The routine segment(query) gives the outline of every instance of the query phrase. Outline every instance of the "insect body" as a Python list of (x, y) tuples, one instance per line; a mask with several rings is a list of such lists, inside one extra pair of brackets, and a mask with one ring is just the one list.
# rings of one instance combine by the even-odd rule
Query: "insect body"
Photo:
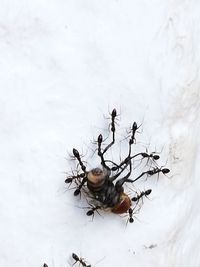
[[(133, 201), (124, 190), (124, 183), (133, 183), (145, 175), (150, 176), (160, 172), (165, 173), (169, 172), (169, 169), (163, 168), (159, 168), (156, 166), (142, 173), (134, 179), (130, 179), (132, 172), (132, 167), (135, 158), (142, 157), (142, 160), (152, 158), (158, 161), (159, 156), (142, 152), (132, 155), (132, 146), (135, 145), (135, 135), (138, 128), (136, 122), (134, 122), (131, 131), (131, 135), (129, 139), (129, 146), (127, 155), (121, 162), (117, 163), (105, 158), (106, 153), (115, 143), (115, 133), (116, 129), (115, 124), (115, 119), (117, 115), (116, 109), (114, 109), (111, 114), (110, 130), (112, 134), (112, 141), (104, 148), (102, 148), (103, 144), (103, 137), (101, 133), (97, 139), (97, 154), (100, 159), (101, 167), (96, 167), (88, 171), (77, 149), (73, 148), (73, 156), (78, 161), (81, 171), (78, 175), (72, 175), (65, 180), (66, 183), (71, 183), (74, 181), (78, 184), (74, 194), (75, 196), (79, 194), (83, 188), (87, 190), (87, 196), (96, 203), (94, 207), (87, 212), (87, 216), (93, 215), (96, 210), (103, 209), (108, 209), (114, 213), (118, 214), (129, 213), (131, 219), (131, 206)], [(142, 196), (150, 194), (150, 191), (146, 191)]]
[(143, 191), (139, 194), (137, 194), (137, 196), (132, 198), (132, 201), (137, 202), (142, 198), (145, 196), (146, 198), (152, 191), (153, 190), (149, 189), (145, 191)]
[(91, 267), (91, 265), (87, 265), (83, 258), (79, 258), (75, 253), (72, 253), (72, 257), (75, 261), (75, 263), (73, 265), (77, 263), (78, 262), (84, 267)]

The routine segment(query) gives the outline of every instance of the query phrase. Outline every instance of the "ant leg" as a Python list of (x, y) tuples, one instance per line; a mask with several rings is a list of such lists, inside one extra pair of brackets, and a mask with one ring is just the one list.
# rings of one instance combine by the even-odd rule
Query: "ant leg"
[[(128, 179), (124, 182), (128, 182), (132, 183), (136, 181), (146, 174), (148, 174), (149, 171), (145, 171), (147, 172), (144, 172), (138, 176), (138, 177), (133, 180), (132, 179)], [(151, 175), (153, 175), (152, 173)]]
[[(108, 179), (112, 182), (116, 179), (123, 173), (126, 168), (127, 168), (128, 164), (131, 165), (131, 161), (130, 161), (127, 163), (126, 164), (122, 169), (121, 167), (121, 171), (117, 173), (117, 174), (112, 177), (111, 177)], [(132, 168), (131, 166), (130, 168)], [(116, 168), (115, 169), (116, 171)], [(130, 177), (130, 174), (129, 175)]]
[(130, 167), (129, 171), (126, 176), (117, 181), (115, 185), (116, 190), (119, 192), (123, 190), (123, 185), (128, 179), (132, 172), (132, 165), (130, 161), (129, 166)]
[[(127, 167), (128, 165), (130, 166), (130, 170), (128, 174), (124, 177), (122, 181), (123, 183), (127, 180), (130, 175), (132, 171), (132, 166), (131, 159), (140, 155), (142, 154), (140, 153), (136, 154), (133, 156), (131, 158), (129, 154), (128, 156), (123, 162), (122, 161), (119, 165), (115, 164), (118, 166), (113, 167), (112, 170), (116, 171), (120, 169), (121, 169), (120, 172), (119, 172), (115, 175), (109, 179), (112, 182), (120, 176)], [(129, 153), (130, 155), (131, 153), (131, 145), (133, 144), (132, 137), (131, 138), (129, 141)], [(124, 165), (124, 167), (121, 166)]]

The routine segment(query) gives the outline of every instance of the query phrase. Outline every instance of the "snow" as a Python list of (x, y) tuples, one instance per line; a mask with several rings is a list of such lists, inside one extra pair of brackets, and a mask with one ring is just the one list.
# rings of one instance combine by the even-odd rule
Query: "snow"
[[(126, 0), (94, 1), (46, 0), (25, 1), (1, 0), (0, 19), (0, 135), (1, 149), (0, 186), (1, 190), (0, 205), (1, 228), (0, 233), (0, 266), (9, 267), (42, 266), (45, 261), (49, 267), (72, 266), (71, 252), (83, 257), (93, 266), (103, 267), (108, 266), (196, 267), (200, 266), (200, 242), (199, 227), (200, 223), (199, 190), (199, 124), (200, 94), (199, 87), (200, 77), (199, 73), (200, 55), (199, 47), (200, 37), (200, 2), (193, 0), (134, 1)], [(91, 142), (100, 133), (105, 133), (108, 122), (104, 117), (115, 107), (121, 115), (118, 128), (122, 131), (133, 122), (142, 123), (142, 132), (138, 138), (152, 151), (161, 151), (161, 165), (165, 165), (171, 169), (169, 177), (161, 176), (158, 181), (156, 177), (137, 183), (139, 189), (152, 188), (151, 200), (146, 200), (134, 223), (126, 225), (127, 218), (107, 213), (96, 215), (93, 220), (85, 215), (82, 199), (73, 197), (73, 190), (68, 190), (64, 182), (66, 176), (65, 172), (70, 172), (72, 163), (69, 156), (74, 146), (87, 157), (91, 151)], [(88, 164), (94, 167), (96, 163), (88, 157)]]

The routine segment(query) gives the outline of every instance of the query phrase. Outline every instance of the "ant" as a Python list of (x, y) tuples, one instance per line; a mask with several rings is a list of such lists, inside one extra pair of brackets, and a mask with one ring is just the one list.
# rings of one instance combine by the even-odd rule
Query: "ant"
[(141, 207), (141, 205), (135, 212), (135, 210), (137, 206), (136, 204), (134, 208), (132, 208), (130, 207), (128, 211), (129, 217), (127, 222), (132, 223), (134, 222), (134, 218), (133, 217), (137, 218), (135, 217), (137, 216), (133, 216), (138, 213)]
[(141, 156), (144, 158), (149, 158), (150, 159), (151, 157), (152, 160), (156, 160), (160, 159), (160, 156), (156, 154), (154, 154), (155, 152), (150, 153), (152, 154), (145, 153), (141, 153)]
[(159, 167), (161, 168), (156, 167), (148, 171), (147, 172), (148, 175), (154, 175), (154, 174), (162, 172), (164, 174), (166, 174), (170, 172), (171, 171), (167, 168), (165, 168)]
[(80, 173), (82, 174), (79, 174), (69, 177), (65, 180), (65, 183), (70, 183), (71, 184), (75, 178), (76, 179), (83, 178), (85, 174), (84, 173)]
[(135, 121), (130, 128), (130, 131), (127, 131), (128, 136), (124, 138), (126, 139), (130, 136), (128, 135), (131, 134), (131, 138), (130, 138), (129, 142), (131, 142), (131, 144), (135, 143), (136, 145), (136, 140), (135, 135), (137, 131), (140, 127), (141, 125), (139, 127)]
[(103, 207), (100, 206), (95, 206), (93, 207), (89, 210), (87, 211), (86, 215), (89, 216), (93, 215), (94, 217), (94, 212), (96, 211), (99, 215), (101, 214), (97, 211)]
[(133, 215), (133, 209), (131, 208), (130, 207), (128, 211), (129, 215), (129, 219), (128, 219), (130, 223), (133, 223), (134, 222)]
[(75, 263), (73, 265), (77, 263), (78, 261), (82, 266), (87, 267), (91, 267), (91, 265), (87, 265), (83, 258), (79, 258), (75, 253), (72, 253), (72, 257), (75, 261)]
[(150, 196), (150, 194), (152, 191), (153, 190), (149, 189), (145, 191), (142, 191), (139, 195), (137, 192), (137, 196), (132, 198), (131, 200), (135, 202), (137, 202), (142, 198), (145, 196), (146, 198), (149, 194)]
[(131, 133), (132, 131), (131, 139), (130, 137), (129, 143), (134, 144), (132, 143), (136, 143), (136, 139), (135, 136), (136, 132), (140, 127), (142, 125), (139, 126), (138, 127), (136, 122), (134, 122), (131, 128)]

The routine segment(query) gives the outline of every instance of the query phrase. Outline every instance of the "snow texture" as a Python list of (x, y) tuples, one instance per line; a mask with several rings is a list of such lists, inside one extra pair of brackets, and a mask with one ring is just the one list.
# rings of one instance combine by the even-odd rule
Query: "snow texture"
[[(7, 267), (42, 267), (45, 261), (49, 267), (64, 267), (72, 265), (71, 252), (83, 257), (93, 266), (104, 267), (132, 266), (165, 267), (200, 267), (200, 216), (199, 171), (200, 153), (199, 149), (200, 119), (200, 93), (199, 89), (200, 77), (200, 2), (196, 0), (104, 0), (100, 1), (94, 0), (33, 0), (1, 0), (0, 17), (0, 140), (1, 144), (0, 165), (0, 216), (1, 220), (0, 241), (0, 266)], [(93, 220), (85, 215), (86, 210), (80, 208), (83, 204), (79, 197), (75, 198), (72, 189), (68, 191), (64, 182), (67, 172), (71, 171), (70, 154), (74, 146), (87, 157), (90, 152), (92, 140), (100, 133), (105, 133), (109, 121), (104, 118), (115, 107), (121, 115), (118, 128), (123, 130), (133, 122), (142, 123), (142, 133), (137, 135), (151, 151), (161, 151), (161, 165), (165, 165), (171, 169), (170, 175), (141, 181), (136, 185), (140, 190), (152, 188), (151, 200), (146, 200), (134, 223), (126, 225), (127, 218), (105, 212), (99, 217), (96, 213)], [(91, 157), (87, 160), (91, 166), (95, 167)]]

